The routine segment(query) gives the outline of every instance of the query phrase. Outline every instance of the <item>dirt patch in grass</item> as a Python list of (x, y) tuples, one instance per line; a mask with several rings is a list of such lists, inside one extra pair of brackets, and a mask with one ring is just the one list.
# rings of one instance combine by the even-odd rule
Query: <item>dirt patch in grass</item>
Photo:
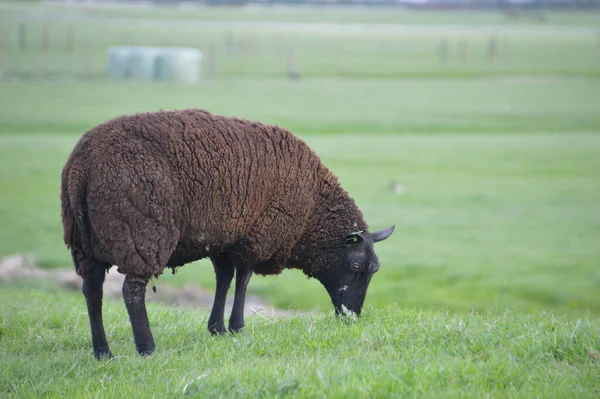
[[(82, 285), (82, 280), (72, 268), (56, 269), (52, 270), (37, 268), (34, 256), (24, 254), (17, 254), (0, 259), (0, 281), (31, 279), (40, 279), (53, 281), (65, 289), (81, 291)], [(154, 279), (148, 285), (146, 297), (149, 302), (158, 302), (171, 305), (198, 308), (210, 310), (213, 302), (213, 293), (207, 291), (200, 287), (189, 284), (181, 288), (164, 284), (160, 284)], [(252, 315), (259, 312), (279, 316), (292, 316), (303, 312), (277, 309), (267, 304), (262, 298), (252, 295), (246, 295), (245, 314)], [(104, 296), (116, 299), (122, 298), (122, 288), (124, 276), (116, 271), (117, 267), (112, 267), (106, 276), (104, 287)], [(229, 295), (226, 304), (226, 313), (230, 313), (233, 302), (233, 295)], [(156, 286), (156, 293), (151, 287)]]

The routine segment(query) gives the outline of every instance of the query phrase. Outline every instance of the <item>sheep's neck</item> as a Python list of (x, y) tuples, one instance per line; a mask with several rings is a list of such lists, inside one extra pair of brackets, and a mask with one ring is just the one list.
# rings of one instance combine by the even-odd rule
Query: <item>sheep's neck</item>
[(307, 224), (303, 234), (294, 247), (290, 266), (301, 269), (310, 276), (314, 276), (319, 270), (330, 266), (338, 260), (345, 247), (344, 237), (353, 232), (367, 229), (368, 227), (361, 212), (355, 202), (339, 184), (334, 176), (330, 173), (323, 179), (323, 183), (315, 199), (315, 204), (311, 219)]

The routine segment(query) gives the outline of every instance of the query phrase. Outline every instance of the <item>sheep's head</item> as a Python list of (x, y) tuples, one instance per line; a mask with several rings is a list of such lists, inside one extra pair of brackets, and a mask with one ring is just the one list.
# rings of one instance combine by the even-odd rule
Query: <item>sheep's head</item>
[(371, 278), (379, 270), (379, 261), (374, 251), (374, 243), (387, 239), (395, 231), (394, 226), (372, 233), (364, 231), (349, 234), (344, 238), (345, 246), (342, 257), (336, 265), (332, 265), (315, 276), (326, 288), (338, 315), (350, 311), (360, 315)]

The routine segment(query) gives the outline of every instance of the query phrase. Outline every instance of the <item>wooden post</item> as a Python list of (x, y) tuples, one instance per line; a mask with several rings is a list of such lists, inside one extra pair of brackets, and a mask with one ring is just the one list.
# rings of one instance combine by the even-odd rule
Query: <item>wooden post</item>
[(127, 45), (130, 43), (129, 38), (130, 40), (130, 35), (127, 29), (125, 29), (120, 32), (120, 37), (119, 42), (120, 40), (120, 45)]
[(75, 42), (74, 35), (74, 29), (72, 25), (71, 25), (67, 28), (66, 45), (66, 51), (69, 53), (73, 53), (74, 49), (74, 40)]
[(208, 58), (208, 73), (210, 78), (217, 79), (219, 75), (218, 67), (217, 50), (215, 45), (211, 44), (209, 47)]
[(464, 64), (465, 63), (467, 62), (468, 54), (468, 41), (463, 36), (460, 41), (460, 54), (461, 60)]
[(4, 30), (0, 28), (0, 80), (3, 80), (6, 74), (5, 72), (4, 59)]
[(497, 34), (494, 34), (490, 36), (488, 43), (488, 63), (493, 64), (495, 60), (497, 51), (497, 43), (498, 39)]
[(260, 48), (258, 36), (255, 34), (254, 34), (250, 36), (250, 45), (251, 53), (253, 56), (257, 56), (260, 52)]
[(342, 38), (340, 43), (339, 50), (340, 48), (339, 57), (339, 75), (343, 75), (347, 73), (347, 43), (346, 39)]
[(278, 58), (279, 57), (283, 54), (283, 43), (282, 45), (283, 40), (281, 34), (277, 33), (275, 39), (275, 54)]
[(21, 22), (19, 25), (19, 47), (21, 51), (26, 51), (27, 37), (27, 28), (25, 23)]
[(439, 58), (440, 64), (445, 65), (447, 65), (448, 59), (448, 42), (446, 38), (445, 38), (440, 41), (438, 48)]
[(235, 39), (233, 33), (234, 32), (228, 31), (226, 34), (225, 39), (226, 53), (228, 57), (232, 57), (234, 55), (235, 51)]
[(237, 65), (236, 71), (242, 74), (246, 67), (246, 59), (249, 53), (248, 54), (249, 43), (247, 33), (245, 33), (240, 36), (237, 41), (236, 52), (236, 67)]
[(40, 79), (44, 79), (46, 78), (48, 74), (49, 64), (49, 53), (48, 49), (44, 49), (40, 52), (40, 55), (39, 59), (40, 63), (38, 69), (38, 78)]
[(93, 49), (91, 44), (88, 44), (85, 51), (85, 57), (84, 64), (85, 62), (84, 69), (85, 67), (84, 74), (85, 79), (92, 79), (94, 74), (94, 66)]
[(248, 53), (248, 44), (249, 46), (248, 39), (248, 33), (246, 32), (244, 33), (243, 33), (241, 38), (239, 38), (237, 42), (238, 46), (238, 54), (243, 55), (249, 54)]
[(45, 24), (43, 28), (42, 35), (42, 43), (41, 47), (42, 51), (47, 51), (50, 47), (50, 28), (48, 24)]
[(411, 46), (411, 52), (412, 56), (411, 58), (417, 62), (420, 60), (422, 54), (422, 50), (418, 47), (418, 44), (414, 43), (412, 43)]
[(300, 75), (298, 61), (297, 50), (295, 46), (289, 46), (287, 53), (287, 74), (290, 79), (295, 80), (300, 78)]

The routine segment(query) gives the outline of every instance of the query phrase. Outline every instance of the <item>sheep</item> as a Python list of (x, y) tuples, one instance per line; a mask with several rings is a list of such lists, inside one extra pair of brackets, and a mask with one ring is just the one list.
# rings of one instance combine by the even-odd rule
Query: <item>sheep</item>
[(198, 259), (211, 258), (216, 276), (216, 291), (207, 329), (213, 334), (225, 333), (224, 312), (225, 301), (234, 273), (236, 277), (234, 302), (229, 321), (229, 331), (237, 334), (244, 326), (244, 304), (247, 286), (253, 273), (264, 275), (280, 274), (285, 268), (296, 268), (321, 282), (329, 294), (337, 316), (348, 310), (360, 315), (370, 279), (380, 266), (372, 244), (390, 237), (395, 226), (371, 234), (360, 210), (332, 173), (303, 141), (289, 131), (277, 126), (217, 115), (198, 108), (120, 116), (96, 126), (82, 135), (61, 172), (61, 209), (65, 244), (70, 250), (76, 272), (83, 280), (82, 290), (88, 309), (95, 358), (112, 357), (102, 322), (102, 287), (107, 270), (114, 264), (125, 277), (122, 292), (132, 327), (137, 353), (148, 356), (156, 349), (145, 306), (146, 285), (152, 277), (158, 277), (167, 268), (176, 268)]

